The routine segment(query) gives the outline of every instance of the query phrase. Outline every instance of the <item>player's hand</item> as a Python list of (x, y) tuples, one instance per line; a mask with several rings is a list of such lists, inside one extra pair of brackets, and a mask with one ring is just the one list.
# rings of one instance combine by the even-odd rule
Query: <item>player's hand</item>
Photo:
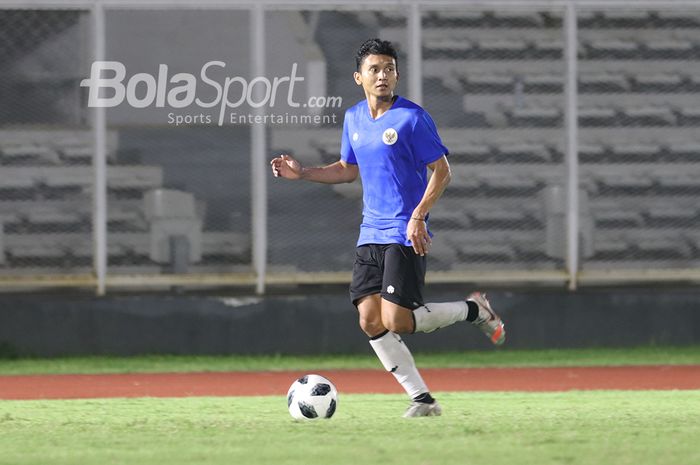
[(300, 179), (302, 175), (302, 167), (300, 163), (292, 157), (286, 154), (284, 154), (271, 160), (270, 164), (272, 169), (272, 172), (275, 177), (280, 177), (288, 179)]
[(410, 240), (415, 253), (421, 256), (427, 255), (432, 242), (427, 230), (427, 227), (425, 221), (413, 218), (409, 220), (407, 228), (407, 238)]

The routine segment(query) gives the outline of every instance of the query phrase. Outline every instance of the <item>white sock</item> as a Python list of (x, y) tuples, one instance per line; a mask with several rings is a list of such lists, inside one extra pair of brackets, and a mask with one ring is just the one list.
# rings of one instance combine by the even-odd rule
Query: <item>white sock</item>
[(404, 389), (411, 399), (429, 391), (424, 381), (418, 371), (413, 356), (398, 334), (391, 332), (387, 332), (386, 334), (376, 339), (371, 339), (370, 344), (384, 367), (387, 371), (391, 372)]
[(453, 324), (457, 322), (466, 320), (469, 309), (466, 301), (454, 301), (456, 302), (432, 303), (427, 303), (413, 311), (415, 322), (415, 332), (423, 332), (428, 333)]

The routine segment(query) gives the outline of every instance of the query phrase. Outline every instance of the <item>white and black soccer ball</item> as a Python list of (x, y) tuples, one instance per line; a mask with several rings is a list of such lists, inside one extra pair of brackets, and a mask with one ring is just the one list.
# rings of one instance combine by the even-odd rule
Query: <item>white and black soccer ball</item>
[(336, 388), (331, 381), (324, 377), (316, 374), (308, 374), (294, 381), (290, 387), (287, 394), (288, 410), (292, 417), (298, 420), (307, 420), (325, 418), (327, 419), (332, 417), (336, 410), (338, 393)]

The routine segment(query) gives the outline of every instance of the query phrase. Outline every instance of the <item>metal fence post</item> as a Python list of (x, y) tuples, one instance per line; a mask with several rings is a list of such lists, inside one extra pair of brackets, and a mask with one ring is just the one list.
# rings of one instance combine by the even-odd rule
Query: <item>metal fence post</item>
[[(265, 287), (267, 256), (267, 172), (265, 160), (267, 155), (266, 128), (264, 124), (251, 124), (251, 173), (252, 183), (251, 187), (252, 233), (252, 255), (253, 265), (256, 275), (256, 293), (261, 294), (265, 292)], [(251, 45), (250, 45), (252, 73), (254, 77), (264, 76), (266, 52), (265, 39), (265, 10), (262, 4), (256, 4), (251, 10)], [(265, 112), (262, 108), (254, 108), (254, 114), (261, 115)]]
[(409, 11), (407, 32), (409, 44), (408, 47), (408, 94), (410, 99), (419, 105), (422, 104), (422, 36), (421, 12), (419, 2), (412, 2)]
[(576, 5), (573, 1), (566, 5), (564, 28), (565, 32), (565, 38), (566, 82), (565, 81), (566, 103), (565, 125), (566, 131), (567, 203), (567, 246), (566, 261), (569, 278), (569, 290), (575, 290), (577, 286), (577, 279), (579, 263), (579, 185), (578, 146), (578, 126), (577, 49), (578, 45), (577, 36), (577, 24)]
[[(107, 245), (107, 187), (106, 164), (106, 108), (97, 106), (93, 110), (93, 127), (95, 148), (93, 158), (94, 181), (93, 198), (93, 265), (96, 278), (96, 295), (104, 295), (106, 291)], [(104, 7), (101, 2), (96, 1), (92, 8), (93, 26), (93, 52), (95, 61), (103, 61), (105, 57), (105, 16)]]

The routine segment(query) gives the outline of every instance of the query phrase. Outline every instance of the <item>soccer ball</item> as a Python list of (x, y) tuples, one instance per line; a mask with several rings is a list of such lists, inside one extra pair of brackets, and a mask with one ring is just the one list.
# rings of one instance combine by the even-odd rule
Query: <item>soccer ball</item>
[(337, 390), (331, 381), (322, 376), (314, 374), (308, 374), (294, 381), (290, 387), (287, 396), (288, 410), (292, 417), (298, 420), (304, 420), (324, 418), (331, 418), (335, 412), (337, 403)]

